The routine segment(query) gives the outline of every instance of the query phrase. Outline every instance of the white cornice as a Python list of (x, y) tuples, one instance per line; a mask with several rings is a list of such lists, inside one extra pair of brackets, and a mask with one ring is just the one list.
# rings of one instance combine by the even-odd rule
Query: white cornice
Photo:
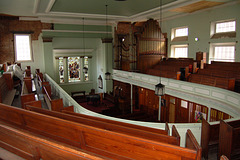
[(57, 54), (66, 53), (85, 53), (83, 52), (87, 53), (90, 53), (94, 51), (94, 49), (53, 49), (53, 53)]
[(44, 32), (52, 32), (67, 33), (86, 33), (101, 34), (110, 34), (113, 32), (99, 31), (81, 31), (67, 30), (41, 30)]
[[(101, 19), (106, 19), (106, 15), (100, 14), (95, 14), (79, 13), (63, 12), (50, 12), (48, 13), (39, 13), (38, 16), (42, 16), (55, 17), (67, 17), (80, 18), (84, 18), (82, 17), (86, 18)], [(126, 16), (110, 15), (108, 15), (108, 19), (112, 20), (115, 19), (123, 18), (127, 18)]]
[[(58, 18), (50, 17), (39, 17), (38, 19), (42, 21), (40, 22), (47, 23), (63, 24), (75, 24), (82, 25), (83, 23), (82, 19), (66, 18), (62, 18), (56, 17)], [(105, 26), (106, 25), (106, 21), (104, 20), (85, 20), (84, 24), (87, 25), (101, 25)], [(112, 23), (115, 23), (112, 21), (108, 21), (108, 23), (109, 27)], [(26, 20), (26, 18), (22, 18)]]

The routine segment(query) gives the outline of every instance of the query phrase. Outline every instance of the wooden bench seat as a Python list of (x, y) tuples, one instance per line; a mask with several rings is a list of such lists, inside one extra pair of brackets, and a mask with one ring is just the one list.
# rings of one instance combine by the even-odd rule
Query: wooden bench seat
[(0, 103), (7, 104), (7, 105), (11, 105), (14, 99), (16, 93), (16, 89), (13, 88), (13, 83), (12, 74), (10, 73), (4, 73), (0, 78)]
[[(160, 130), (157, 131), (159, 132), (151, 132), (147, 130), (143, 130), (148, 127), (142, 127), (142, 129), (138, 128), (133, 128), (122, 125), (110, 123), (105, 122), (92, 119), (88, 118), (84, 118), (79, 116), (74, 116), (69, 114), (65, 114), (61, 113), (38, 108), (29, 106), (25, 107), (29, 110), (43, 114), (52, 116), (79, 123), (95, 127), (120, 133), (122, 133), (126, 134), (143, 138), (152, 140), (166, 143), (180, 146), (180, 137), (168, 136), (168, 131)], [(174, 130), (173, 128), (173, 132), (177, 132), (176, 127)]]
[(82, 118), (90, 119), (98, 121), (100, 121), (111, 124), (114, 124), (126, 127), (138, 129), (143, 130), (150, 132), (161, 134), (163, 134), (168, 135), (168, 131), (167, 129), (163, 130), (147, 127), (131, 124), (118, 121), (111, 120), (98, 117), (87, 115), (79, 113), (72, 112), (64, 110), (64, 111), (61, 112), (65, 113), (79, 117), (84, 117)]
[[(179, 159), (196, 160), (200, 160), (199, 154), (202, 149), (197, 147), (193, 148), (189, 145), (186, 145), (186, 148), (146, 139), (115, 132), (94, 127), (54, 117), (47, 115), (37, 113), (18, 108), (0, 104), (0, 119), (5, 122), (13, 125), (19, 127), (21, 127), (27, 130), (47, 137), (56, 141), (70, 145), (81, 149), (87, 152), (91, 152), (112, 159), (165, 159), (172, 160)], [(188, 143), (195, 143), (196, 140), (194, 136), (188, 136)], [(35, 148), (29, 147), (33, 150)], [(2, 136), (1, 140), (4, 138)]]
[(231, 78), (212, 77), (212, 76), (197, 74), (191, 74), (188, 81), (194, 83), (196, 83), (206, 85), (217, 87), (229, 90), (234, 91), (235, 83), (235, 79)]

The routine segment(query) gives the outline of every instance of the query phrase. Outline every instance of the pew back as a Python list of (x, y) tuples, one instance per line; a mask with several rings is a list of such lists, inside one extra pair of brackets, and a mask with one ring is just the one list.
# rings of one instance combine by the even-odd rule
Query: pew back
[(132, 124), (116, 121), (102, 118), (98, 117), (96, 117), (84, 114), (78, 113), (67, 111), (65, 111), (65, 110), (61, 112), (76, 116), (85, 118), (94, 120), (99, 121), (105, 122), (107, 123), (119, 125), (127, 127), (132, 128), (143, 130), (150, 132), (161, 134), (168, 135), (168, 131), (166, 130), (157, 129), (148, 127), (140, 126)]
[(89, 152), (85, 152), (82, 150), (74, 148), (68, 145), (63, 144), (56, 141), (51, 140), (48, 138), (41, 136), (35, 134), (19, 128), (18, 127), (14, 127), (1, 121), (0, 122), (0, 147), (1, 147), (23, 158), (30, 160), (42, 159), (46, 160), (55, 159), (69, 159), (73, 160), (82, 159), (90, 160), (88, 159), (95, 160), (100, 160), (107, 159), (107, 157), (103, 157)]
[(29, 110), (37, 112), (43, 114), (52, 116), (79, 123), (95, 127), (116, 132), (134, 136), (152, 140), (166, 143), (180, 146), (180, 137), (175, 137), (162, 134), (158, 133), (149, 132), (144, 130), (145, 129), (136, 129), (129, 127), (119, 125), (111, 123), (108, 123), (101, 121), (79, 117), (67, 114), (56, 112), (50, 111), (43, 109), (38, 108), (30, 106), (25, 107)]

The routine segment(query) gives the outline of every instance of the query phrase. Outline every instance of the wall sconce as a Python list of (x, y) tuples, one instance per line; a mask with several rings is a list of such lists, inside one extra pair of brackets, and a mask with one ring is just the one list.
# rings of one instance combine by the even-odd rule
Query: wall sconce
[(196, 37), (194, 38), (195, 42), (199, 41), (199, 39), (200, 38)]

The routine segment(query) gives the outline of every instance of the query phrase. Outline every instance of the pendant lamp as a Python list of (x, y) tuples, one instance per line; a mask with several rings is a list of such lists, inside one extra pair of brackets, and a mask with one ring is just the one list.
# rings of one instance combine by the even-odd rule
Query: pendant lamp
[[(84, 55), (85, 55), (85, 35), (84, 35), (85, 30), (84, 30), (84, 18), (83, 18), (83, 52), (84, 52)], [(83, 73), (85, 73), (86, 74), (88, 72), (88, 68), (86, 66), (83, 67)], [(84, 57), (85, 57), (85, 56)]]
[[(111, 78), (111, 74), (112, 73), (108, 72), (108, 60), (106, 59), (106, 68), (107, 72), (105, 74), (105, 80), (110, 80)], [(106, 6), (106, 26), (107, 38), (108, 40), (108, 28), (107, 26), (108, 22), (108, 10), (107, 9), (108, 5), (104, 5)], [(108, 56), (108, 44), (106, 44), (106, 58)]]
[[(156, 85), (155, 86), (155, 95), (160, 96), (164, 95), (165, 93), (165, 85), (161, 84), (161, 76), (160, 79), (160, 83)], [(160, 0), (160, 20), (159, 18), (160, 24), (159, 22), (160, 32), (161, 30), (162, 16), (162, 0)], [(162, 33), (160, 33), (160, 55), (161, 55), (161, 37)], [(161, 56), (160, 56), (160, 60), (161, 60)]]

